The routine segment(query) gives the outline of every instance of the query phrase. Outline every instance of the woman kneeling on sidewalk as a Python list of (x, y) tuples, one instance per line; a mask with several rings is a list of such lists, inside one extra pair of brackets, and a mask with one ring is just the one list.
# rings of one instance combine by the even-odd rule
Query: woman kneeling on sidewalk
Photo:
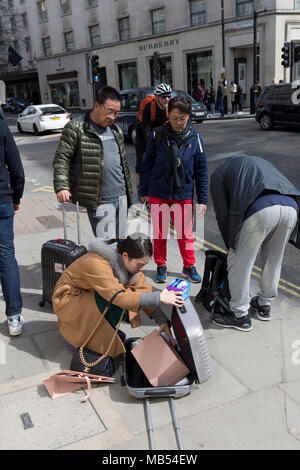
[[(88, 245), (88, 253), (74, 261), (63, 273), (56, 285), (52, 299), (54, 310), (58, 318), (59, 329), (63, 337), (76, 348), (80, 347), (89, 336), (110, 299), (119, 291), (124, 290), (114, 300), (101, 325), (85, 347), (100, 354), (108, 349), (121, 316), (122, 310), (126, 310), (124, 320), (130, 323), (133, 328), (140, 326), (141, 322), (138, 310), (143, 309), (148, 316), (154, 319), (160, 326), (160, 331), (166, 332), (173, 341), (167, 318), (159, 307), (161, 303), (182, 307), (183, 301), (182, 296), (168, 290), (152, 292), (152, 287), (146, 283), (145, 277), (141, 271), (150, 260), (152, 255), (152, 244), (149, 238), (141, 234), (134, 234), (123, 240), (111, 240), (105, 242), (96, 238), (91, 240)], [(110, 349), (110, 356), (115, 357), (125, 352), (121, 336), (125, 337), (124, 333), (119, 331), (114, 340)]]

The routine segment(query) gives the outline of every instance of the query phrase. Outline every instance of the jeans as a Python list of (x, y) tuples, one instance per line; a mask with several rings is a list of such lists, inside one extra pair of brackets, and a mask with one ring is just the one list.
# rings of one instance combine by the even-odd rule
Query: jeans
[(216, 106), (219, 111), (220, 112), (222, 117), (224, 117), (224, 106), (223, 99), (218, 99), (220, 100), (217, 100)]
[(14, 209), (12, 203), (0, 204), (0, 276), (3, 296), (6, 304), (6, 316), (12, 318), (20, 315), (22, 310), (22, 300), (20, 286), (19, 268), (15, 257), (13, 224), (14, 216)]

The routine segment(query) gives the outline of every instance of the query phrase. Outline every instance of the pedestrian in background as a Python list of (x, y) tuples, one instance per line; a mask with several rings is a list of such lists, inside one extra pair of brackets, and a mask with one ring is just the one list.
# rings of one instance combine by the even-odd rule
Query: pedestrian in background
[(139, 175), (148, 139), (153, 129), (162, 125), (167, 121), (168, 117), (167, 111), (168, 103), (171, 97), (172, 88), (169, 84), (161, 83), (155, 87), (154, 92), (155, 99), (146, 104), (142, 113), (142, 122), (137, 126), (136, 133), (136, 141), (135, 145), (136, 155), (136, 182), (139, 192)]
[(242, 112), (243, 107), (242, 106), (242, 95), (243, 91), (241, 86), (238, 81), (236, 85), (237, 86), (236, 101), (236, 111), (239, 110), (239, 112)]
[(231, 96), (231, 102), (232, 110), (231, 114), (234, 114), (236, 110), (236, 100), (237, 90), (237, 86), (234, 81), (231, 81), (231, 86), (230, 90)]
[[(123, 132), (114, 123), (119, 113), (121, 105), (121, 97), (118, 91), (112, 87), (106, 86), (97, 92), (96, 99), (93, 110), (82, 117), (76, 118), (65, 125), (53, 162), (54, 170), (54, 187), (58, 202), (74, 202), (78, 201), (80, 205), (86, 208), (94, 235), (103, 238), (112, 238), (121, 234), (125, 237), (127, 222), (127, 209), (132, 203), (132, 189), (128, 164), (126, 159)], [(110, 214), (114, 214), (113, 221), (109, 215), (106, 223), (108, 208)]]
[(0, 276), (3, 296), (6, 306), (6, 313), (10, 335), (16, 336), (21, 334), (23, 325), (22, 308), (22, 299), (20, 285), (20, 278), (18, 264), (15, 257), (14, 240), (14, 230), (13, 226), (15, 213), (19, 210), (25, 182), (24, 171), (19, 152), (12, 135), (8, 127), (4, 121), (0, 118), (0, 224)]
[(213, 87), (214, 86), (211, 86), (209, 91), (208, 98), (208, 103), (210, 107), (211, 115), (213, 118), (215, 114), (215, 109), (216, 95), (215, 91)]
[[(211, 194), (219, 228), (228, 252), (227, 258), (229, 287), (231, 296), (230, 304), (231, 314), (216, 316), (214, 323), (222, 327), (248, 331), (252, 329), (250, 313), (254, 313), (259, 320), (266, 321), (270, 320), (270, 303), (277, 295), (283, 257), (286, 245), (289, 240), (300, 249), (300, 238), (299, 213), (300, 193), (286, 177), (282, 174), (269, 162), (259, 157), (244, 155), (238, 155), (228, 159), (213, 172), (211, 179)], [(260, 250), (262, 265), (262, 272), (257, 295), (250, 300), (249, 288), (252, 268)]]
[[(182, 276), (193, 282), (200, 282), (201, 278), (196, 269), (195, 265), (193, 223), (193, 210), (194, 186), (195, 184), (200, 216), (205, 215), (208, 196), (208, 179), (207, 164), (205, 148), (199, 133), (193, 128), (190, 118), (192, 107), (190, 99), (186, 97), (175, 97), (169, 101), (169, 121), (161, 128), (155, 129), (149, 139), (140, 175), (140, 186), (143, 204), (149, 197), (150, 210), (155, 233), (153, 242), (154, 250), (154, 260), (157, 265), (156, 282), (165, 282), (167, 275), (167, 232), (169, 225), (170, 215), (176, 231), (179, 248), (183, 261)], [(174, 205), (177, 211), (174, 217), (174, 212), (167, 209)], [(160, 141), (157, 147), (157, 135), (160, 135)], [(162, 212), (159, 210), (163, 205)]]
[(201, 84), (198, 84), (197, 90), (196, 93), (195, 98), (197, 102), (203, 102), (204, 96), (204, 90)]
[(221, 115), (220, 117), (224, 117), (224, 88), (222, 84), (222, 81), (219, 80), (218, 83), (217, 92), (216, 107), (219, 111)]
[(262, 85), (257, 81), (256, 80), (255, 85), (256, 85), (254, 89), (254, 100), (255, 110), (263, 89)]
[(0, 120), (1, 118), (4, 122), (5, 120), (5, 116), (2, 106), (2, 101), (0, 101)]

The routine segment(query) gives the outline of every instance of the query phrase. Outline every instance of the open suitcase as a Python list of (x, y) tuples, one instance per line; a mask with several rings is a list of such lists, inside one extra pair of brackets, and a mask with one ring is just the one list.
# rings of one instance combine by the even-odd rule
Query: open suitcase
[(79, 205), (77, 201), (76, 205), (77, 221), (78, 242), (77, 244), (67, 238), (66, 213), (64, 204), (62, 205), (63, 209), (64, 240), (59, 238), (47, 241), (43, 244), (41, 254), (42, 275), (43, 287), (43, 291), (42, 300), (38, 303), (42, 307), (47, 302), (51, 303), (54, 288), (64, 269), (70, 265), (75, 260), (86, 253), (87, 251), (85, 247), (81, 245), (80, 234), (80, 226)]
[(211, 358), (208, 350), (206, 338), (198, 315), (189, 297), (181, 309), (173, 307), (171, 322), (175, 337), (177, 341), (179, 354), (190, 370), (190, 374), (175, 385), (163, 387), (153, 387), (148, 380), (131, 352), (133, 342), (139, 338), (131, 338), (125, 341), (125, 346), (126, 352), (123, 364), (123, 375), (121, 379), (122, 385), (126, 387), (129, 394), (134, 397), (140, 399), (145, 399), (146, 415), (146, 423), (149, 436), (150, 449), (154, 450), (153, 433), (150, 411), (150, 398), (160, 398), (165, 397), (169, 399), (172, 418), (177, 440), (178, 448), (183, 450), (174, 404), (174, 398), (180, 398), (190, 394), (193, 382), (202, 383), (208, 380), (212, 373)]

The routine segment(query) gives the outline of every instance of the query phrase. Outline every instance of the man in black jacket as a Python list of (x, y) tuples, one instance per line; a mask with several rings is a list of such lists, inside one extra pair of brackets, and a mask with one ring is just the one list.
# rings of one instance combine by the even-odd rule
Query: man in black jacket
[(19, 210), (20, 204), (20, 200), (23, 194), (25, 178), (21, 159), (17, 147), (8, 127), (4, 121), (0, 119), (0, 276), (3, 295), (6, 305), (6, 312), (10, 335), (14, 336), (22, 334), (23, 319), (21, 315), (22, 309), (22, 300), (20, 286), (20, 279), (18, 265), (15, 256), (13, 222), (15, 212)]
[[(289, 240), (300, 249), (299, 209), (300, 201), (300, 193), (287, 178), (283, 175), (269, 162), (259, 157), (244, 155), (238, 155), (228, 159), (216, 169), (211, 178), (211, 193), (217, 220), (222, 237), (229, 252), (227, 258), (229, 287), (231, 295), (230, 306), (231, 314), (217, 317), (212, 321), (220, 326), (249, 332), (252, 328), (250, 313), (255, 313), (258, 319), (265, 321), (270, 319), (270, 303), (277, 295), (283, 256), (286, 245)], [(259, 293), (250, 300), (249, 289), (252, 268), (259, 251), (261, 249), (262, 270)]]

